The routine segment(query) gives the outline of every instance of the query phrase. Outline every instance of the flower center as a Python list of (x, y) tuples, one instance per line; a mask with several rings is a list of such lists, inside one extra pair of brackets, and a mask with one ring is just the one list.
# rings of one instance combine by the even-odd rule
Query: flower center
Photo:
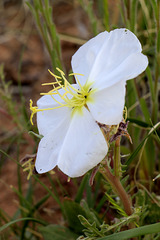
[(80, 86), (80, 88), (78, 89), (76, 89), (75, 93), (71, 96), (74, 96), (68, 101), (66, 101), (68, 99), (64, 99), (66, 102), (67, 106), (73, 108), (80, 108), (84, 106), (86, 106), (87, 101), (89, 101), (92, 90), (90, 87), (91, 83), (90, 85), (86, 84), (84, 86)]
[[(58, 103), (59, 104), (52, 108), (40, 109), (39, 110), (37, 106), (33, 107), (32, 105), (33, 103), (31, 99), (30, 102), (30, 109), (32, 112), (30, 119), (30, 120), (33, 125), (32, 119), (34, 114), (40, 111), (58, 109), (56, 108), (65, 107), (63, 106), (68, 107), (73, 109), (73, 113), (76, 110), (81, 110), (84, 105), (87, 108), (87, 102), (92, 101), (92, 94), (95, 90), (94, 91), (91, 87), (92, 83), (90, 83), (86, 82), (85, 85), (82, 86), (78, 80), (77, 75), (83, 75), (81, 74), (73, 73), (68, 76), (74, 75), (77, 81), (78, 85), (74, 84), (70, 84), (65, 77), (65, 73), (58, 68), (56, 69), (60, 72), (61, 76), (58, 76), (54, 74), (49, 70), (50, 74), (55, 77), (56, 82), (41, 84), (44, 85), (53, 85), (53, 89), (47, 93), (41, 93), (41, 95), (50, 95), (56, 103)], [(58, 84), (57, 88), (54, 84)], [(63, 85), (62, 83), (62, 79), (64, 83)]]

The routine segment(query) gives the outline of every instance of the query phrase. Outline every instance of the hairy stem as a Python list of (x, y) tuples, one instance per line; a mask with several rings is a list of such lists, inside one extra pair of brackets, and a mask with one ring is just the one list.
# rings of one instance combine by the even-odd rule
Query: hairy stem
[(133, 212), (132, 213), (132, 208), (131, 201), (129, 196), (124, 189), (120, 181), (119, 177), (113, 175), (110, 171), (108, 166), (108, 164), (105, 168), (100, 170), (100, 171), (106, 180), (110, 183), (113, 188), (113, 189), (117, 194), (120, 198), (123, 204), (124, 208), (125, 211), (127, 215), (131, 215)]

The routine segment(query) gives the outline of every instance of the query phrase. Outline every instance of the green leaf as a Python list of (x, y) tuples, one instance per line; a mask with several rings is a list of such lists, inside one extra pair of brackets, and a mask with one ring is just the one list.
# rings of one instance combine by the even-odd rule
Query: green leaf
[(98, 240), (118, 240), (123, 239), (123, 240), (127, 239), (131, 239), (131, 238), (143, 235), (149, 234), (160, 233), (160, 223), (154, 223), (156, 224), (152, 224), (145, 226), (144, 226), (137, 228), (124, 231), (117, 233), (115, 233), (111, 235), (104, 237), (96, 239)]
[(105, 193), (105, 194), (110, 202), (113, 206), (113, 208), (117, 210), (119, 213), (120, 214), (123, 216), (127, 217), (127, 214), (125, 212), (115, 201), (109, 194)]
[(127, 118), (127, 122), (128, 121), (131, 123), (133, 123), (141, 127), (146, 128), (150, 128), (151, 126), (152, 125), (148, 123), (134, 118)]
[(37, 219), (33, 218), (20, 218), (22, 219), (17, 219), (6, 224), (1, 227), (0, 228), (0, 232), (4, 230), (14, 224), (18, 222), (29, 220), (27, 221), (33, 221), (39, 223), (43, 225), (45, 225), (45, 223)]
[(81, 202), (83, 208), (86, 214), (86, 216), (89, 222), (92, 223), (94, 222), (98, 228), (99, 226), (100, 228), (101, 222), (101, 221), (97, 214), (94, 210), (94, 209), (89, 208), (89, 207), (86, 201), (83, 199)]
[(78, 237), (78, 235), (71, 231), (67, 228), (62, 226), (56, 225), (49, 225), (45, 227), (39, 227), (39, 230), (42, 234), (44, 238), (44, 240), (67, 240), (65, 239), (70, 240), (76, 240)]
[[(28, 213), (27, 217), (32, 217), (35, 211), (50, 197), (50, 194), (49, 193), (46, 195), (41, 199), (39, 199), (41, 200), (37, 202), (35, 206), (32, 207)], [(21, 232), (21, 239), (24, 239), (25, 232), (27, 227), (29, 223), (29, 221), (27, 220), (25, 221), (24, 222)]]
[(103, 20), (105, 27), (106, 30), (109, 31), (109, 11), (108, 4), (108, 0), (104, 0), (103, 3), (103, 13), (104, 17), (103, 15)]
[[(131, 105), (134, 105), (136, 101), (136, 94), (137, 96), (135, 86), (133, 81), (128, 81), (127, 84), (127, 88), (126, 103), (128, 105), (126, 105), (128, 109), (129, 116), (130, 117), (132, 117), (136, 115), (136, 109), (131, 107), (133, 106)], [(132, 108), (131, 112), (129, 109)]]
[(82, 199), (83, 193), (86, 187), (86, 185), (88, 181), (89, 173), (85, 174), (78, 189), (78, 191), (75, 198), (75, 202), (80, 203), (81, 199)]
[(156, 165), (155, 161), (156, 161), (155, 149), (155, 145), (153, 139), (153, 137), (150, 137), (147, 141), (144, 152), (145, 160), (145, 164), (148, 170), (147, 170), (150, 176), (154, 176), (153, 175)]
[(160, 28), (157, 34), (157, 51), (159, 54), (160, 51)]
[(93, 237), (93, 235), (102, 237), (103, 235), (104, 237), (103, 232), (102, 234), (96, 226), (96, 223), (95, 222), (91, 223), (84, 217), (80, 215), (79, 216), (78, 215), (79, 219), (84, 227), (86, 228), (83, 230), (86, 236), (90, 235), (88, 234), (90, 233)]
[(148, 124), (150, 122), (150, 118), (151, 118), (146, 102), (147, 101), (143, 98), (139, 98), (141, 99), (139, 100), (142, 111), (146, 121)]
[(154, 90), (153, 79), (151, 71), (149, 67), (147, 67), (146, 70), (146, 72), (148, 79), (150, 90), (151, 95), (153, 103), (155, 100), (155, 95)]
[(152, 127), (149, 133), (142, 141), (135, 150), (130, 156), (128, 160), (126, 161), (125, 165), (127, 165), (128, 166), (133, 160), (137, 155), (146, 142), (147, 140), (156, 129), (160, 126), (160, 122), (157, 123), (157, 124)]
[(66, 199), (63, 204), (64, 212), (66, 219), (70, 228), (74, 230), (74, 231), (78, 233), (82, 233), (83, 227), (80, 222), (78, 218), (78, 215), (82, 215), (86, 217), (86, 215), (84, 209), (80, 206), (81, 205), (75, 202), (70, 200), (71, 199)]
[(135, 0), (132, 0), (131, 4), (131, 8), (132, 10), (130, 14), (131, 14), (130, 20), (131, 24), (130, 29), (132, 32), (135, 32), (136, 25), (137, 15), (137, 2), (139, 1)]

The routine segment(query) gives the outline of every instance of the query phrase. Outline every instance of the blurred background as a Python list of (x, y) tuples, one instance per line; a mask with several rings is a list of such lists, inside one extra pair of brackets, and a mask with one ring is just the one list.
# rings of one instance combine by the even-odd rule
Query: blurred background
[[(32, 131), (37, 133), (36, 122), (34, 118), (34, 126), (31, 126), (29, 119), (30, 115), (29, 104), (29, 100), (32, 99), (35, 105), (40, 96), (40, 92), (47, 92), (50, 88), (40, 84), (51, 81), (52, 77), (48, 72), (48, 68), (54, 71), (53, 52), (49, 52), (47, 48), (41, 31), (32, 12), (24, 0), (0, 0), (0, 151), (0, 221), (1, 225), (14, 219), (21, 214), (26, 217), (28, 209), (24, 204), (25, 199), (31, 203), (36, 203), (46, 195), (46, 190), (43, 184), (49, 189), (54, 188), (56, 193), (60, 200), (77, 197), (76, 196), (81, 178), (67, 182), (67, 177), (56, 168), (53, 174), (45, 174), (40, 176), (41, 183), (37, 180), (33, 181), (33, 179), (27, 180), (27, 173), (22, 171), (22, 169), (18, 163), (28, 154), (36, 153), (37, 145), (39, 141), (33, 134), (28, 132)], [(59, 59), (63, 69), (68, 74), (71, 70), (71, 58), (77, 49), (88, 40), (100, 32), (105, 30), (109, 31), (115, 28), (126, 27), (135, 33), (141, 41), (143, 48), (143, 53), (148, 56), (150, 64), (150, 69), (132, 82), (127, 85), (126, 105), (128, 108), (128, 118), (130, 121), (129, 132), (134, 142), (132, 146), (127, 140), (122, 139), (122, 145), (121, 150), (123, 155), (128, 156), (131, 152), (135, 152), (140, 143), (147, 135), (149, 131), (159, 120), (159, 100), (158, 96), (159, 92), (159, 48), (157, 42), (160, 41), (160, 33), (157, 39), (157, 34), (159, 27), (155, 20), (159, 18), (159, 9), (154, 5), (157, 1), (131, 0), (127, 1), (119, 0), (94, 0), (53, 0), (49, 2), (52, 7), (52, 15), (56, 34), (60, 42), (61, 49), (60, 58), (56, 61), (59, 65)], [(145, 146), (141, 162), (137, 165), (139, 158), (137, 154), (129, 167), (131, 194), (135, 193), (134, 171), (137, 166), (137, 177), (147, 190), (144, 194), (148, 191), (153, 193), (159, 197), (160, 182), (158, 178), (155, 185), (152, 179), (158, 175), (160, 167), (159, 156), (159, 150), (160, 142), (159, 137), (156, 132), (153, 137), (149, 139)], [(62, 215), (61, 210), (56, 200), (48, 196), (39, 207), (36, 213), (37, 218), (41, 218), (49, 223), (65, 224)], [(102, 197), (102, 191), (101, 184), (97, 186), (92, 185), (91, 192), (97, 191), (95, 201), (95, 205)], [(17, 239), (11, 229), (10, 233), (6, 233), (4, 239)], [(160, 218), (157, 207), (155, 207), (154, 214), (156, 221)], [(106, 219), (112, 220), (112, 212), (109, 211)], [(58, 43), (53, 43), (52, 48), (57, 47)], [(43, 23), (43, 16), (40, 16), (40, 22)], [(84, 191), (83, 196), (90, 196)], [(33, 1), (27, 1), (33, 6)], [(90, 207), (95, 207), (91, 202)], [(149, 223), (154, 222), (153, 218)], [(121, 160), (125, 163), (125, 158)], [(88, 198), (88, 203), (92, 200)], [(104, 208), (108, 206), (107, 202)]]
[[(0, 7), (0, 64), (3, 64), (6, 87), (6, 92), (1, 89), (0, 106), (0, 146), (10, 157), (6, 156), (0, 152), (0, 165), (1, 175), (0, 190), (1, 194), (0, 201), (0, 207), (4, 210), (12, 217), (17, 208), (17, 197), (10, 187), (12, 185), (17, 187), (17, 165), (12, 160), (13, 157), (18, 161), (23, 158), (26, 154), (31, 154), (36, 151), (36, 144), (33, 139), (28, 133), (28, 127), (25, 128), (21, 112), (15, 112), (15, 109), (22, 108), (22, 100), (26, 110), (26, 114), (30, 115), (29, 106), (29, 100), (33, 99), (34, 104), (38, 100), (42, 91), (48, 91), (47, 87), (42, 88), (41, 84), (45, 82), (49, 82), (52, 78), (48, 72), (48, 69), (52, 69), (50, 57), (43, 42), (35, 23), (34, 19), (30, 10), (23, 0), (1, 0)], [(53, 8), (53, 18), (57, 31), (60, 35), (60, 40), (62, 51), (62, 59), (64, 67), (67, 73), (71, 70), (71, 57), (79, 47), (89, 39), (94, 36), (87, 11), (84, 9), (90, 1), (64, 0), (51, 1)], [(103, 31), (104, 27), (101, 22), (101, 5), (100, 1), (92, 1), (94, 11), (96, 24), (95, 31)], [(119, 15), (118, 1), (109, 1), (109, 7), (111, 14), (111, 21), (113, 26), (118, 24), (120, 16)], [(28, 184), (27, 176), (23, 172), (23, 192)], [(64, 180), (64, 184), (69, 185), (66, 182), (67, 177), (63, 176)], [(12, 101), (13, 105), (9, 102)]]

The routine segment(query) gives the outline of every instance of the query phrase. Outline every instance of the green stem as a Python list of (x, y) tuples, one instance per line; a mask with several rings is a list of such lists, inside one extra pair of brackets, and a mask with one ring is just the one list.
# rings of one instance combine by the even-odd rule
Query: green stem
[(110, 171), (108, 165), (104, 168), (106, 169), (101, 169), (100, 171), (104, 178), (110, 183), (113, 188), (113, 190), (117, 193), (121, 200), (123, 204), (124, 208), (125, 211), (127, 215), (131, 215), (133, 213), (132, 211), (132, 207), (129, 195), (127, 194), (122, 185), (120, 181), (119, 177), (114, 176)]
[(120, 137), (115, 141), (114, 156), (114, 172), (115, 176), (119, 178), (121, 175), (121, 169), (120, 154)]
[(104, 0), (103, 2), (104, 16), (104, 18), (103, 16), (105, 28), (108, 32), (110, 30), (109, 23), (109, 13), (108, 4), (108, 0)]

